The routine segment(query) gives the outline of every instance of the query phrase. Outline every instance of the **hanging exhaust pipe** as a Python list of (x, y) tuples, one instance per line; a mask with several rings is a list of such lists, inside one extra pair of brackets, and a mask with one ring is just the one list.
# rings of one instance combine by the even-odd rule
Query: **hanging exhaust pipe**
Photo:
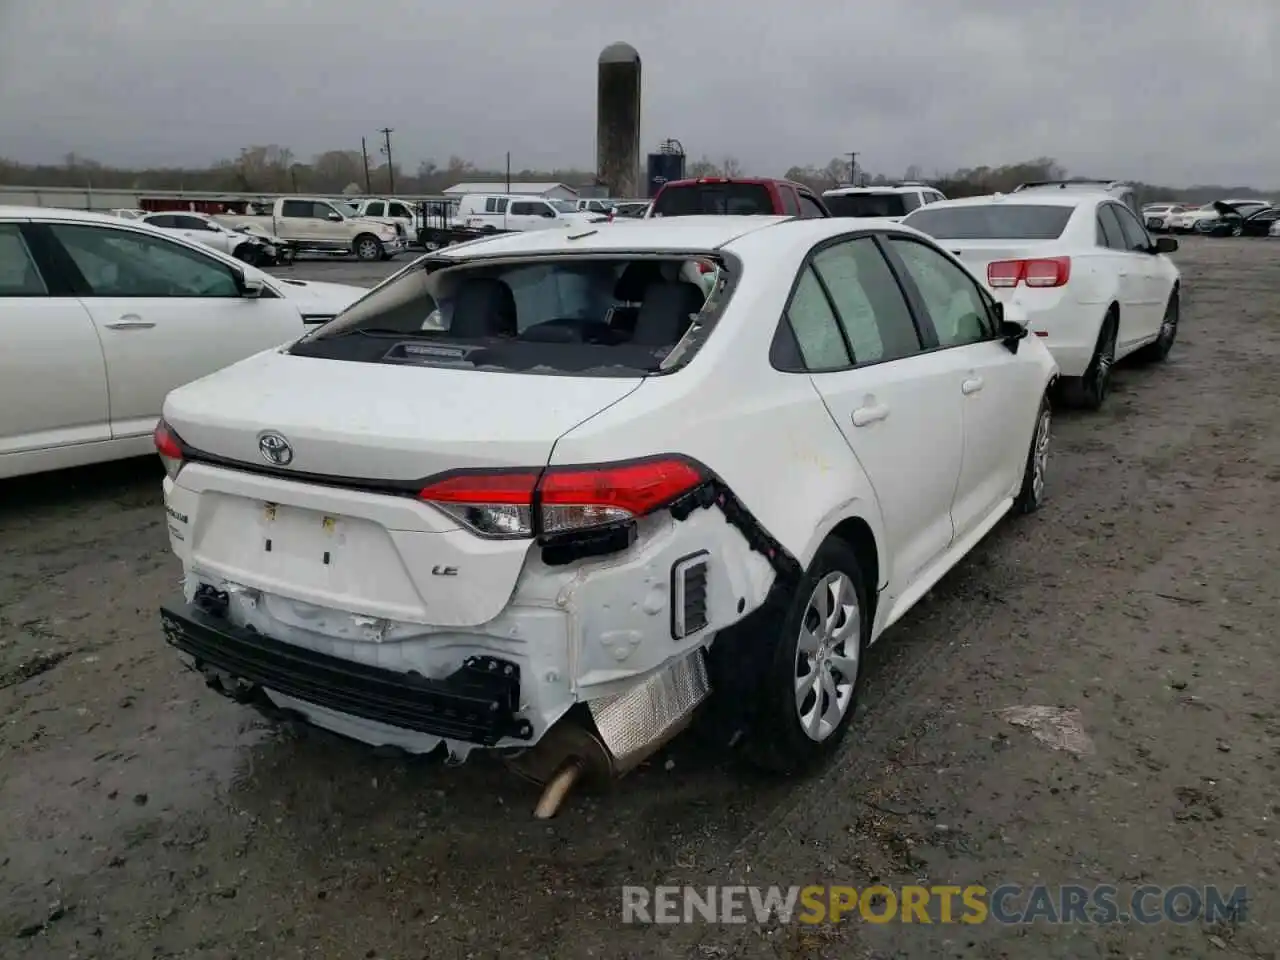
[(507, 764), (518, 774), (544, 786), (534, 813), (536, 819), (549, 819), (555, 816), (576, 784), (585, 781), (605, 782), (619, 778), (636, 768), (687, 727), (696, 710), (711, 692), (703, 652), (698, 650), (626, 692), (587, 703), (589, 720), (580, 714), (567, 716), (549, 731), (536, 746), (510, 759)]

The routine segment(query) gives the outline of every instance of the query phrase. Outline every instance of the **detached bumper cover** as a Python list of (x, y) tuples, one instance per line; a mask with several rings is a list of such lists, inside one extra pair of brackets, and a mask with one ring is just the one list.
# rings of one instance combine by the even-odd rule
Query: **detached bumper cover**
[(368, 666), (288, 644), (237, 626), (196, 606), (191, 604), (160, 608), (165, 641), (196, 660), (197, 666), (214, 668), (262, 688), (346, 714), (426, 734), (492, 747), (504, 738), (530, 739), (532, 726), (517, 716), (520, 703), (520, 673), (517, 664), (491, 657), (472, 657), (450, 677), (440, 680)]

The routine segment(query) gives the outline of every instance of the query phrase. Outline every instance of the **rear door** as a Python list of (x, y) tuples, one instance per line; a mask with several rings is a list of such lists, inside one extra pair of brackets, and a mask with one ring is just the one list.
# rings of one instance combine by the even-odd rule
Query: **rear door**
[(1021, 361), (998, 338), (992, 298), (968, 272), (936, 248), (912, 238), (898, 236), (888, 242), (891, 255), (899, 266), (917, 314), (925, 317), (924, 341), (935, 350), (932, 355), (945, 359), (955, 378), (948, 383), (951, 400), (963, 411), (963, 461), (950, 510), (957, 540), (976, 532), (996, 510), (1006, 505), (1021, 477), (1040, 396), (1039, 368)]
[(1127, 341), (1122, 337), (1120, 346), (1131, 346), (1134, 342), (1154, 337), (1158, 332), (1163, 317), (1165, 301), (1164, 282), (1159, 260), (1152, 252), (1152, 242), (1143, 225), (1128, 207), (1120, 203), (1110, 203), (1106, 205), (1117, 217), (1124, 239), (1129, 273), (1138, 280), (1134, 287), (1138, 297), (1135, 323)]
[(798, 280), (786, 316), (811, 379), (875, 490), (889, 552), (885, 568), (891, 594), (900, 595), (952, 543), (951, 503), (962, 461), (963, 425), (957, 373), (952, 355), (924, 352), (908, 303), (876, 240), (868, 235), (826, 243), (813, 250)]
[(311, 242), (323, 239), (315, 214), (314, 204), (308, 200), (285, 199), (280, 202), (280, 215), (275, 222), (277, 231), (283, 239)]
[(158, 236), (100, 225), (51, 222), (43, 226), (80, 302), (92, 318), (104, 354), (111, 404), (111, 428), (113, 438), (143, 435), (153, 430), (165, 396), (174, 388), (302, 334), (304, 328), (298, 311), (290, 302), (273, 294), (254, 299), (241, 296), (233, 268), (213, 257)]
[(1134, 254), (1129, 250), (1128, 241), (1116, 212), (1119, 208), (1117, 204), (1105, 203), (1098, 206), (1098, 238), (1108, 252), (1104, 263), (1107, 269), (1115, 278), (1116, 295), (1120, 305), (1120, 323), (1117, 338), (1117, 350), (1122, 351), (1125, 345), (1140, 339), (1145, 323), (1143, 312), (1146, 296), (1144, 275), (1137, 268)]
[(20, 472), (6, 455), (110, 439), (107, 380), (102, 348), (88, 312), (66, 287), (53, 262), (42, 254), (38, 238), (17, 221), (0, 224), (0, 477)]
[(223, 252), (230, 253), (233, 237), (229, 234), (216, 230), (209, 222), (198, 217), (186, 215), (176, 215), (174, 218), (177, 229), (182, 237), (192, 242), (201, 243)]

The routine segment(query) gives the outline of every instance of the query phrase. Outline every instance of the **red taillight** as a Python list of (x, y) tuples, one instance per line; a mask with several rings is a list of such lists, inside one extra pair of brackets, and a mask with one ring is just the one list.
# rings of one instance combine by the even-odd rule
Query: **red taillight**
[(1068, 257), (996, 261), (989, 264), (987, 270), (988, 285), (993, 288), (1012, 288), (1022, 283), (1029, 287), (1043, 288), (1063, 286), (1069, 281), (1071, 262)]
[[(427, 484), (418, 495), (481, 535), (493, 537), (529, 537), (536, 533), (553, 535), (635, 519), (670, 503), (708, 479), (699, 466), (679, 456), (663, 457), (586, 467), (549, 467), (545, 471), (527, 470), (458, 473)], [(535, 531), (535, 506), (538, 524)]]
[(183, 461), (183, 447), (182, 442), (176, 433), (164, 420), (160, 420), (155, 428), (153, 435), (154, 444), (169, 477), (175, 477), (181, 468)]
[(705, 274), (712, 273), (715, 269), (714, 264), (704, 260), (699, 260), (697, 263), (697, 268), (700, 274)]

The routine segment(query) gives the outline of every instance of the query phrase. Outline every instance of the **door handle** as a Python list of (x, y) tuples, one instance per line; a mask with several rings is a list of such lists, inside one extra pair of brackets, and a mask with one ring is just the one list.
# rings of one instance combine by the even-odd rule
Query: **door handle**
[(860, 427), (868, 425), (874, 422), (886, 419), (889, 414), (889, 407), (883, 403), (856, 408), (852, 414), (852, 422), (855, 427)]
[(972, 377), (963, 381), (962, 386), (962, 392), (966, 395), (971, 395), (980, 391), (984, 385), (984, 380), (980, 377)]
[(110, 329), (138, 329), (151, 328), (155, 326), (155, 322), (147, 321), (135, 314), (127, 314), (122, 316), (116, 321), (103, 324)]

